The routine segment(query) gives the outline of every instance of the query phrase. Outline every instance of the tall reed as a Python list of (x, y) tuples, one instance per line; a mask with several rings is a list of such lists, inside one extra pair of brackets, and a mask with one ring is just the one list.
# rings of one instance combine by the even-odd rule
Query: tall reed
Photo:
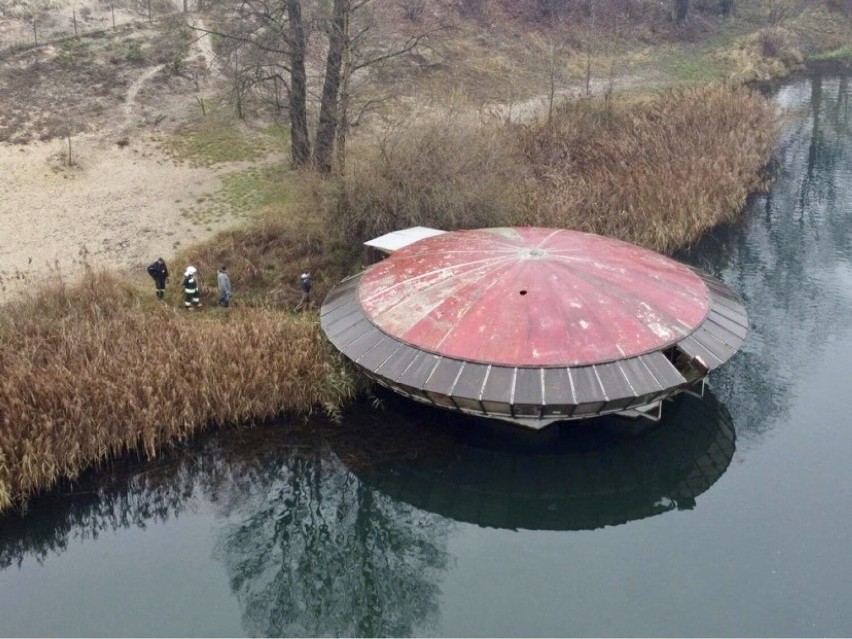
[(233, 309), (230, 313), (192, 316), (182, 310), (162, 306), (146, 310), (134, 290), (109, 274), (89, 273), (86, 286), (68, 287), (61, 283), (23, 304), (6, 308), (0, 323), (0, 510), (25, 503), (31, 496), (54, 485), (61, 478), (73, 479), (90, 466), (134, 450), (152, 458), (165, 443), (182, 441), (212, 424), (241, 424), (270, 419), (283, 413), (306, 414), (322, 405), (333, 411), (353, 393), (353, 381), (336, 359), (311, 316), (295, 317), (268, 309)]
[(777, 136), (778, 117), (773, 107), (755, 92), (719, 86), (704, 87), (666, 92), (649, 100), (628, 104), (611, 104), (601, 100), (573, 102), (562, 106), (549, 124), (521, 129), (518, 138), (524, 163), (531, 171), (526, 191), (528, 199), (520, 222), (544, 226), (567, 227), (615, 237), (668, 253), (696, 241), (708, 228), (734, 220), (742, 209), (749, 193), (761, 187), (764, 181), (763, 168), (768, 164)]

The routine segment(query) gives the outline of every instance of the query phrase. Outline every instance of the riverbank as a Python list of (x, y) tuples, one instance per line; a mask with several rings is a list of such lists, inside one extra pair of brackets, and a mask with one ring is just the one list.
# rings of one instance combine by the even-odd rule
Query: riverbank
[(307, 268), (317, 273), (317, 299), (343, 275), (358, 268), (361, 241), (385, 231), (418, 223), (445, 229), (528, 224), (574, 227), (620, 237), (668, 252), (695, 241), (704, 230), (734, 218), (749, 192), (759, 187), (775, 139), (777, 116), (758, 94), (716, 86), (683, 90), (632, 100), (590, 99), (566, 105), (541, 124), (466, 127), (458, 123), (415, 127), (388, 140), (381, 154), (365, 148), (352, 158), (352, 171), (337, 181), (301, 174), (286, 202), (267, 202), (262, 217), (188, 249), (174, 259), (174, 264), (194, 263), (210, 285), (219, 264), (228, 263), (237, 296), (235, 307), (189, 314), (180, 309), (180, 290), (173, 282), (166, 305), (156, 303), (149, 281), (128, 281), (91, 269), (79, 285), (58, 281), (21, 302), (5, 306), (0, 325), (0, 404), (5, 408), (0, 426), (0, 510), (22, 506), (35, 495), (115, 457), (132, 452), (153, 458), (161, 447), (184, 440), (212, 425), (245, 425), (287, 414), (294, 418), (322, 407), (332, 414), (354, 395), (357, 382), (322, 337), (315, 314), (291, 315), (297, 273)]
[(4, 407), (0, 429), (0, 510), (23, 505), (30, 496), (50, 488), (61, 479), (72, 480), (83, 471), (129, 452), (153, 458), (164, 445), (179, 442), (210, 426), (245, 426), (279, 417), (286, 412), (292, 419), (325, 408), (330, 414), (353, 394), (354, 381), (330, 349), (312, 315), (288, 316), (270, 309), (233, 309), (226, 313), (213, 310), (187, 318), (184, 311), (144, 299), (139, 290), (106, 273), (88, 273), (86, 286), (55, 284), (32, 299), (6, 308), (0, 323), (0, 404)]

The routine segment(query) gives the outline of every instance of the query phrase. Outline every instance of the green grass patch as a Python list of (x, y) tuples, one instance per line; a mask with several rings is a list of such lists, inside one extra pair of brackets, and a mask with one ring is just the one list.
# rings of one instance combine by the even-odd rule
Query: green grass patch
[(828, 51), (818, 53), (808, 56), (808, 60), (819, 62), (829, 61), (852, 60), (852, 44), (847, 44), (847, 45)]
[(164, 142), (164, 147), (175, 159), (189, 162), (197, 166), (210, 166), (231, 162), (258, 160), (276, 151), (286, 151), (288, 147), (289, 133), (285, 127), (271, 126), (259, 130), (251, 129), (237, 119), (214, 112), (201, 119), (185, 126), (179, 133)]
[(691, 86), (696, 84), (709, 83), (723, 79), (726, 71), (720, 63), (705, 51), (683, 51), (663, 61), (662, 66), (669, 74), (677, 85)]
[(181, 208), (182, 215), (195, 224), (204, 225), (221, 221), (226, 218), (239, 219), (249, 219), (279, 207), (284, 207), (289, 203), (291, 196), (290, 170), (283, 164), (278, 163), (265, 166), (254, 167), (224, 175), (222, 188), (214, 194), (200, 197), (196, 202)]

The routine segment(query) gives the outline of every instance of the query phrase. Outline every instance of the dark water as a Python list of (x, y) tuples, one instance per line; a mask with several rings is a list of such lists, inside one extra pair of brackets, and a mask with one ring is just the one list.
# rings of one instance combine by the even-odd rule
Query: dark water
[(768, 196), (755, 198), (739, 226), (715, 233), (683, 258), (715, 274), (742, 295), (750, 312), (752, 330), (742, 352), (711, 378), (712, 392), (702, 401), (687, 396), (668, 406), (662, 426), (638, 438), (613, 431), (614, 423), (562, 428), (540, 446), (384, 396), (381, 407), (354, 406), (340, 428), (327, 424), (281, 425), (212, 437), (152, 464), (139, 464), (37, 502), (25, 519), (0, 519), (0, 635), (738, 635), (852, 635), (852, 421), (848, 407), (852, 392), (852, 124), (849, 78), (823, 77), (794, 82), (777, 94), (789, 118), (778, 152), (779, 178)]

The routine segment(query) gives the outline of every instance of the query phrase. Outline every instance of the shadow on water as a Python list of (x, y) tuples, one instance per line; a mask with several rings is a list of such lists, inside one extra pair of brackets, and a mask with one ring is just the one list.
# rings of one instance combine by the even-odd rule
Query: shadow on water
[[(641, 435), (631, 436), (623, 434), (624, 419), (602, 418), (587, 423), (569, 422), (552, 426), (543, 446), (531, 447), (529, 440), (521, 441), (492, 432), (485, 423), (471, 429), (471, 421), (435, 410), (423, 410), (388, 398), (382, 414), (363, 414), (367, 428), (376, 432), (387, 431), (387, 437), (411, 436), (428, 428), (448, 440), (448, 444), (413, 457), (391, 459), (353, 470), (363, 481), (395, 499), (457, 521), (495, 528), (565, 530), (592, 529), (649, 517), (669, 510), (694, 508), (696, 498), (705, 491), (726, 471), (735, 451), (735, 431), (728, 411), (709, 392), (703, 400), (685, 395), (666, 405), (662, 422)], [(405, 424), (402, 434), (397, 424)]]

